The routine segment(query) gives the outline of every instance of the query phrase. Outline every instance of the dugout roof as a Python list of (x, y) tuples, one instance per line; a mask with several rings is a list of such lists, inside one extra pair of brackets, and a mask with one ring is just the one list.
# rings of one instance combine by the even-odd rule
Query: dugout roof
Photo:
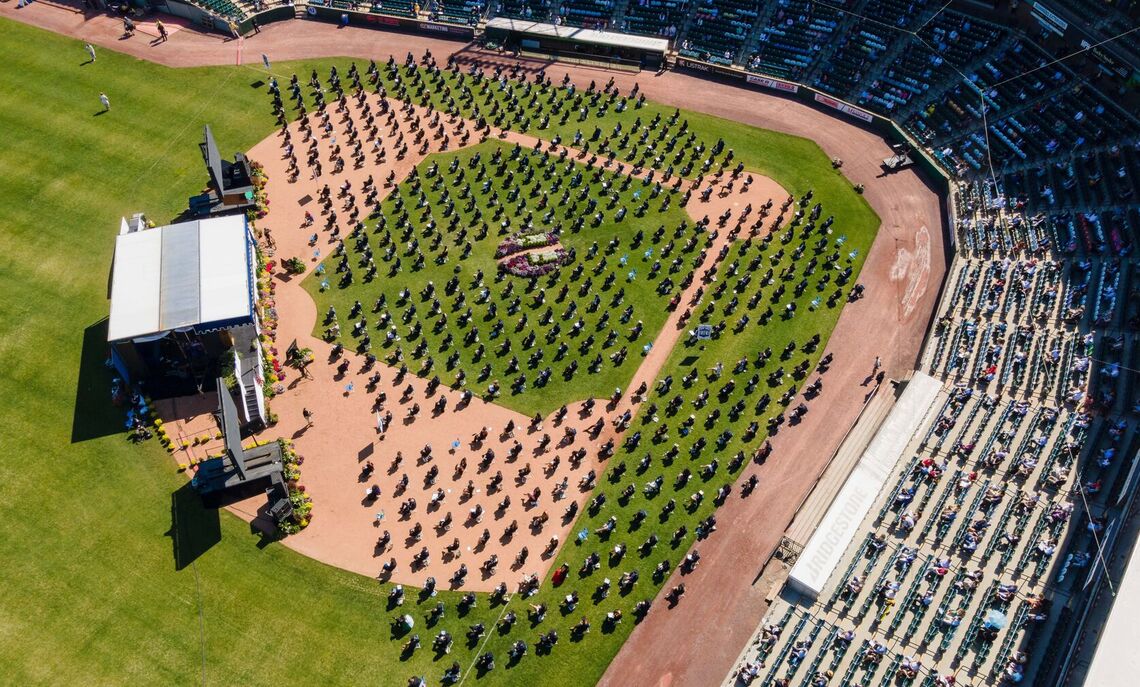
[(641, 50), (647, 52), (666, 53), (669, 48), (669, 42), (664, 39), (595, 30), (499, 17), (495, 17), (486, 23), (486, 30), (494, 29), (529, 35), (583, 43)]

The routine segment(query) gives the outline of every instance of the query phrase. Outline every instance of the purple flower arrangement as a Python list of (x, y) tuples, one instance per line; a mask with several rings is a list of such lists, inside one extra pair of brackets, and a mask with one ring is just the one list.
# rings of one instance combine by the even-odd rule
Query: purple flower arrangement
[(557, 234), (553, 232), (532, 232), (530, 233), (517, 233), (509, 236), (500, 243), (495, 252), (495, 258), (500, 259), (526, 250), (548, 246), (556, 244), (559, 239)]
[(546, 275), (559, 269), (564, 265), (570, 263), (573, 258), (570, 252), (562, 248), (557, 248), (550, 251), (537, 252), (514, 256), (500, 263), (500, 270), (512, 275), (527, 278)]

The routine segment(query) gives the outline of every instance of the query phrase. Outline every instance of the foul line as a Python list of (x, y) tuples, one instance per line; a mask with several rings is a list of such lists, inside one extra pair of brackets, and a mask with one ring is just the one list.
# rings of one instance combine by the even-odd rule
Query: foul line
[[(151, 172), (159, 163), (167, 158), (167, 152), (171, 150), (174, 145), (179, 142), (191, 125), (195, 123), (206, 108), (213, 104), (222, 90), (222, 88), (214, 89), (214, 95), (202, 103), (201, 107), (190, 117), (186, 118), (186, 122), (182, 128), (176, 135), (169, 139), (167, 145), (148, 167), (144, 170), (132, 181), (131, 186), (137, 185), (140, 180)], [(221, 86), (225, 86), (232, 78), (235, 72), (230, 72), (222, 82)]]
[(514, 594), (508, 598), (495, 622), (488, 628), (483, 641), (475, 652), (473, 659), (457, 684), (462, 685), (471, 673), (478, 658), (496, 630), (510, 603), (514, 599)]
[(192, 566), (194, 570), (195, 578), (199, 625), (200, 639), (201, 667), (201, 685), (206, 686), (206, 669), (207, 665), (206, 654), (205, 625), (204, 627), (204, 612), (201, 593), (200, 577), (196, 562)]

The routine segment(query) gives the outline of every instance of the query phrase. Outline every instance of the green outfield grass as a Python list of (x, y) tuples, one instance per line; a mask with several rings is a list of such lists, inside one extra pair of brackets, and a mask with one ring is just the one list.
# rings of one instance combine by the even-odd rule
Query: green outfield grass
[[(110, 374), (104, 364), (108, 276), (119, 218), (141, 210), (160, 223), (177, 215), (206, 181), (197, 145), (203, 123), (212, 124), (223, 153), (249, 148), (274, 129), (261, 71), (247, 68), (168, 69), (103, 50), (95, 64), (86, 65), (82, 43), (0, 19), (0, 49), (9, 59), (0, 77), (0, 128), (7, 133), (0, 149), (0, 287), (0, 350), (7, 367), (0, 380), (6, 415), (0, 426), (0, 479), (3, 600), (0, 604), (0, 659), (6, 683), (25, 685), (280, 684), (404, 684), (410, 674), (425, 674), (432, 685), (452, 659), (468, 666), (474, 654), (461, 640), (470, 622), (493, 623), (502, 611), (485, 598), (464, 618), (454, 611), (455, 594), (441, 594), (449, 613), (437, 628), (424, 629), (422, 608), (411, 594), (404, 611), (412, 614), (426, 646), (440, 627), (458, 637), (453, 654), (437, 661), (426, 647), (405, 662), (391, 630), (386, 585), (322, 565), (256, 536), (237, 517), (201, 509), (172, 460), (155, 442), (132, 445), (123, 432), (124, 414), (110, 403)], [(644, 506), (651, 516), (635, 533), (624, 524), (609, 542), (567, 547), (558, 557), (576, 569), (589, 550), (628, 541), (631, 549), (653, 531), (662, 539), (654, 554), (641, 560), (633, 550), (616, 570), (638, 569), (642, 576), (633, 593), (595, 604), (587, 600), (600, 573), (539, 594), (552, 607), (549, 619), (533, 630), (523, 621), (509, 637), (493, 634), (488, 644), (501, 666), (477, 683), (585, 685), (595, 683), (633, 626), (628, 608), (657, 590), (648, 571), (663, 556), (676, 563), (692, 539), (692, 523), (711, 512), (711, 490), (729, 478), (724, 467), (704, 487), (709, 498), (691, 515), (680, 508), (664, 523), (657, 516), (658, 503), (674, 495), (669, 474), (708, 461), (711, 451), (690, 462), (683, 438), (681, 457), (666, 468), (647, 432), (640, 447), (610, 460), (630, 464), (623, 479), (600, 481), (610, 503), (595, 516), (583, 516), (576, 528), (597, 526), (612, 514), (622, 518)], [(857, 272), (879, 222), (813, 143), (685, 112), (703, 140), (725, 139), (749, 168), (770, 175), (796, 195), (812, 188), (848, 244), (861, 250), (851, 267)], [(730, 367), (742, 354), (821, 331), (825, 340), (840, 308), (808, 310), (807, 293), (795, 318), (727, 333), (705, 345), (674, 350), (666, 370), (688, 405), (697, 389), (682, 390), (679, 377), (693, 367), (704, 373), (718, 359)], [(582, 642), (573, 642), (553, 600), (577, 588), (595, 625)], [(518, 666), (506, 669), (506, 647), (517, 637), (529, 642), (549, 628), (563, 636), (552, 657), (527, 656)], [(274, 65), (282, 75), (336, 64), (345, 71), (346, 59)], [(657, 474), (666, 474), (664, 493), (648, 506), (640, 486)], [(627, 619), (613, 633), (602, 632), (600, 612), (624, 608)], [(718, 455), (730, 456), (743, 448), (741, 428), (748, 412)], [(638, 113), (608, 114), (603, 123), (654, 115), (657, 106), (649, 104)], [(637, 458), (653, 451), (654, 464), (645, 477), (633, 475)], [(768, 247), (764, 264), (780, 271), (779, 241)], [(616, 493), (635, 479), (638, 495), (622, 506)], [(668, 536), (683, 521), (691, 532), (671, 550)], [(112, 111), (100, 115), (99, 91), (111, 97)], [(785, 368), (816, 354), (797, 352)], [(726, 403), (746, 398), (739, 387)], [(679, 497), (703, 484), (695, 478)], [(634, 428), (655, 426), (636, 418)]]

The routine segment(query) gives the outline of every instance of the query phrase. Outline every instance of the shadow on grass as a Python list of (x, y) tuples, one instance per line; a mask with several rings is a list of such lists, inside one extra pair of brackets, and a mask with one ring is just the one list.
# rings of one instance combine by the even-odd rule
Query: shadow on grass
[(111, 403), (111, 379), (116, 373), (105, 366), (109, 350), (107, 342), (108, 319), (104, 318), (84, 330), (73, 414), (71, 442), (76, 443), (125, 432), (125, 412)]
[(205, 507), (199, 495), (191, 483), (187, 482), (171, 494), (171, 529), (165, 534), (172, 539), (173, 555), (176, 570), (183, 570), (220, 541), (221, 537), (219, 514), (216, 509)]
[(170, 224), (174, 224), (182, 222), (191, 221), (201, 219), (201, 215), (188, 208), (183, 210), (176, 216), (170, 220)]

